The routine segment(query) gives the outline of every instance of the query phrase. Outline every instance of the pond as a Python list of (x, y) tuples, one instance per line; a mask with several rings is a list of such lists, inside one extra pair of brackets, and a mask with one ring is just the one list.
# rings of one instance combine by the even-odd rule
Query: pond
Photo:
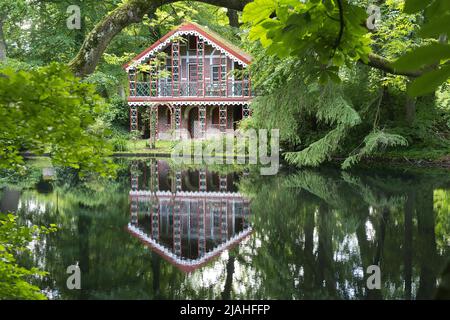
[[(164, 159), (118, 159), (119, 173), (114, 181), (95, 179), (80, 180), (71, 170), (57, 168), (50, 170), (37, 166), (27, 177), (3, 183), (0, 193), (1, 211), (16, 211), (21, 222), (43, 225), (58, 224), (58, 231), (31, 245), (33, 256), (24, 259), (23, 263), (37, 265), (49, 272), (49, 277), (35, 280), (51, 299), (368, 299), (429, 299), (435, 296), (444, 270), (450, 257), (450, 177), (447, 171), (408, 169), (363, 169), (344, 171), (334, 168), (294, 170), (283, 170), (276, 176), (261, 177), (258, 170), (236, 166), (208, 167), (180, 167)], [(81, 290), (67, 289), (67, 268), (77, 263), (81, 270)], [(380, 266), (381, 289), (367, 289), (370, 265)]]

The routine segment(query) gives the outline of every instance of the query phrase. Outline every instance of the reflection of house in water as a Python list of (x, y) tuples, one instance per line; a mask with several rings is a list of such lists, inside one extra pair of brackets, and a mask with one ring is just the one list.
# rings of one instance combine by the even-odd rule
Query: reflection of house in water
[(205, 170), (193, 171), (171, 171), (166, 162), (154, 160), (149, 163), (133, 163), (131, 170), (131, 185), (130, 198), (131, 221), (128, 226), (129, 232), (151, 247), (156, 252), (164, 258), (184, 271), (192, 271), (200, 267), (223, 251), (237, 244), (252, 232), (248, 222), (249, 214), (249, 201), (235, 190), (234, 181), (238, 177), (232, 174), (222, 175)]

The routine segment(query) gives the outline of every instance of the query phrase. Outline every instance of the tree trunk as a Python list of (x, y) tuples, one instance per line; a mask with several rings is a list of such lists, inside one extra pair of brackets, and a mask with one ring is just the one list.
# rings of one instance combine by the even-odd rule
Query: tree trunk
[(316, 279), (318, 287), (322, 287), (325, 282), (325, 289), (327, 293), (327, 298), (336, 298), (336, 280), (334, 276), (333, 244), (332, 242), (333, 236), (332, 222), (330, 219), (331, 211), (327, 205), (321, 204), (318, 209), (318, 251), (317, 255), (318, 267), (318, 278)]
[(238, 10), (228, 9), (227, 14), (229, 21), (229, 25), (232, 27), (239, 28), (240, 24), (239, 23)]
[(152, 261), (151, 265), (152, 271), (152, 277), (153, 295), (154, 299), (159, 299), (163, 298), (161, 295), (161, 265), (161, 260), (160, 256), (156, 253), (152, 251)]
[(305, 219), (304, 228), (305, 239), (304, 248), (304, 254), (305, 260), (303, 264), (304, 270), (304, 295), (305, 295), (313, 291), (314, 287), (315, 271), (314, 240), (314, 229), (315, 227), (314, 212), (308, 212), (308, 213)]
[(92, 212), (88, 207), (80, 203), (80, 210), (78, 216), (78, 239), (79, 261), (79, 266), (81, 274), (82, 280), (81, 287), (82, 285), (82, 290), (78, 290), (79, 294), (78, 298), (83, 299), (87, 299), (89, 295), (89, 289), (95, 289), (95, 284), (89, 281), (90, 265), (91, 254), (90, 251), (90, 234), (92, 222), (91, 216)]
[[(97, 65), (102, 55), (113, 38), (124, 28), (132, 24), (141, 22), (144, 16), (153, 13), (159, 7), (163, 5), (173, 3), (182, 0), (130, 0), (120, 5), (96, 25), (92, 31), (88, 34), (75, 58), (68, 65), (77, 76), (84, 77), (94, 72)], [(242, 10), (246, 4), (251, 0), (198, 0), (201, 2), (236, 10)]]
[(233, 277), (235, 271), (235, 267), (234, 265), (235, 261), (235, 257), (233, 253), (228, 253), (230, 254), (226, 267), (226, 278), (223, 292), (222, 293), (222, 299), (225, 300), (230, 300), (231, 296), (232, 287)]
[(406, 121), (410, 127), (413, 123), (415, 119), (416, 107), (416, 99), (412, 97), (408, 96), (406, 97), (405, 110)]
[(436, 281), (437, 275), (436, 264), (437, 258), (435, 230), (436, 226), (434, 208), (434, 197), (433, 190), (430, 186), (429, 188), (421, 190), (421, 200), (418, 204), (417, 211), (418, 239), (419, 244), (420, 278), (419, 285), (416, 298), (420, 300), (428, 299), (432, 299), (436, 285)]
[(4, 21), (1, 17), (0, 19), (0, 61), (2, 61), (6, 59), (7, 53), (7, 49), (5, 41), (3, 29)]
[(413, 270), (412, 265), (413, 247), (412, 249), (413, 237), (413, 221), (415, 201), (416, 196), (414, 191), (409, 191), (407, 197), (404, 209), (404, 217), (405, 221), (404, 226), (404, 243), (403, 247), (404, 253), (404, 274), (405, 284), (404, 288), (405, 292), (405, 300), (411, 300), (412, 296), (412, 272)]
[(383, 89), (383, 95), (381, 103), (387, 110), (387, 115), (389, 120), (394, 121), (395, 119), (395, 104), (393, 103), (391, 95), (387, 86), (383, 86), (382, 91)]

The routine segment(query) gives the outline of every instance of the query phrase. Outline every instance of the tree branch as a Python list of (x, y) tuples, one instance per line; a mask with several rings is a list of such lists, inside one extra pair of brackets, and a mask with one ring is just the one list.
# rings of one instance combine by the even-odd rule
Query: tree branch
[(339, 33), (334, 46), (333, 56), (334, 56), (336, 51), (340, 45), (344, 33), (345, 25), (343, 7), (342, 2), (341, 0), (337, 0), (337, 2), (339, 10), (339, 20), (340, 26)]
[(390, 60), (376, 54), (370, 53), (368, 57), (369, 60), (368, 63), (364, 63), (364, 62), (360, 60), (360, 62), (372, 67), (386, 72), (394, 75), (398, 75), (410, 77), (414, 77), (413, 78), (421, 76), (423, 74), (423, 70), (416, 70), (401, 72), (396, 71), (392, 66), (393, 62), (393, 61)]
[(239, 23), (239, 19), (237, 10), (229, 9), (227, 11), (227, 16), (229, 20), (229, 25), (232, 27), (239, 28), (240, 24)]

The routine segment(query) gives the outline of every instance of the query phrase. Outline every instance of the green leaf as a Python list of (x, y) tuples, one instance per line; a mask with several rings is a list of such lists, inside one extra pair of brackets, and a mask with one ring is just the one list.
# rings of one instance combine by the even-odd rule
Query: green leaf
[(450, 11), (450, 1), (446, 0), (438, 0), (433, 2), (430, 6), (426, 8), (425, 15), (425, 16), (428, 20), (432, 20), (439, 16), (444, 14), (449, 11)]
[(270, 17), (270, 16), (276, 9), (276, 0), (255, 0), (255, 1), (248, 3), (244, 8), (243, 12), (242, 19), (244, 23), (251, 22), (252, 24), (256, 24)]
[(435, 43), (430, 45), (422, 47), (417, 48), (407, 53), (394, 62), (393, 66), (395, 70), (400, 71), (417, 70), (425, 66), (429, 66), (433, 64), (438, 63), (442, 60), (450, 58), (450, 45), (446, 44), (439, 43)]
[(436, 70), (429, 72), (414, 80), (408, 87), (408, 94), (415, 97), (420, 96), (435, 92), (437, 88), (450, 78), (450, 65), (446, 65)]
[(404, 8), (404, 12), (407, 13), (411, 14), (416, 13), (422, 10), (423, 10), (432, 3), (433, 0), (406, 0), (405, 6)]
[(419, 35), (422, 37), (436, 37), (441, 35), (442, 34), (450, 34), (450, 14), (445, 14), (445, 15), (434, 17), (431, 21), (426, 24), (422, 26), (421, 30), (419, 31)]
[(330, 71), (327, 72), (329, 79), (330, 77), (330, 80), (337, 84), (341, 83), (341, 80), (338, 74), (334, 72)]

